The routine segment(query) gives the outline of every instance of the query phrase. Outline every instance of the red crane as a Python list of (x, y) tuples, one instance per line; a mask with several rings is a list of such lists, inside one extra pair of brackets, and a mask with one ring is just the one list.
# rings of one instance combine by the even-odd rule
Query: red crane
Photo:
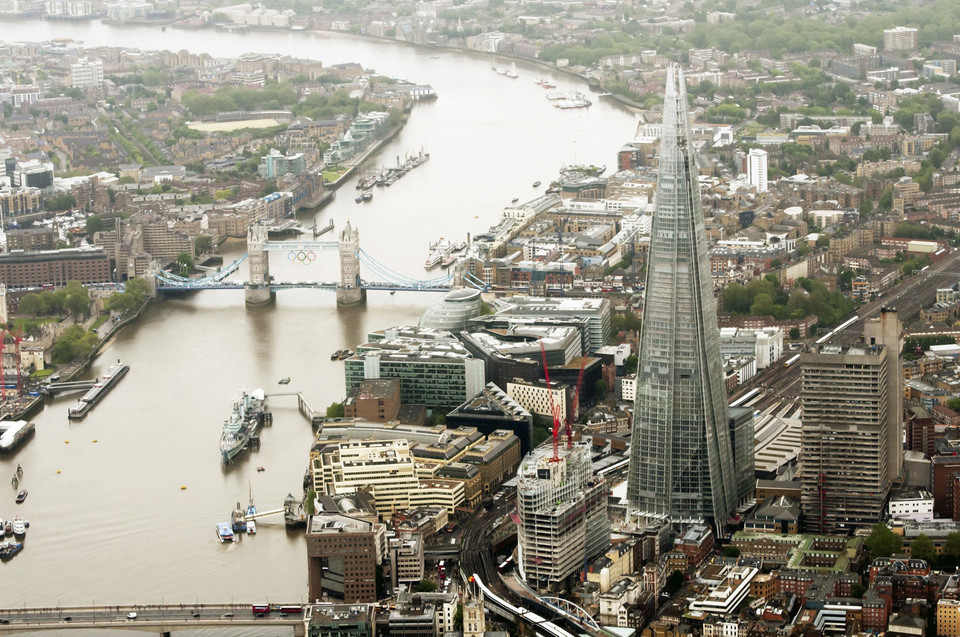
[(554, 403), (553, 394), (553, 389), (550, 382), (546, 352), (541, 338), (539, 342), (542, 355), (545, 376), (551, 409), (551, 413), (553, 420), (552, 436), (553, 452), (552, 462), (559, 462), (558, 445), (558, 438), (560, 426), (559, 413), (559, 407)]
[(567, 448), (572, 449), (572, 420), (578, 416), (579, 398), (581, 391), (585, 367), (587, 360), (586, 356), (581, 356), (581, 362), (577, 382), (572, 394), (571, 409), (567, 416), (566, 423), (566, 428)]

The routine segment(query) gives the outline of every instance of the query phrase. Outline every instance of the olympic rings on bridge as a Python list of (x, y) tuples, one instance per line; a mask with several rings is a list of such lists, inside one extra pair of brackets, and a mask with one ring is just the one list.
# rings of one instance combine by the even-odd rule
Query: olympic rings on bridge
[(287, 255), (288, 260), (297, 265), (297, 264), (310, 265), (318, 258), (314, 251), (290, 251)]

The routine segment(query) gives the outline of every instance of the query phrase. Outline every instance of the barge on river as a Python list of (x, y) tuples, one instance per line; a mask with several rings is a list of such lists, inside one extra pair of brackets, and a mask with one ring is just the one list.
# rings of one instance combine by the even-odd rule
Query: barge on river
[(71, 419), (80, 419), (84, 418), (90, 409), (104, 397), (129, 370), (129, 366), (118, 361), (118, 363), (110, 367), (88, 392), (83, 395), (75, 405), (68, 410), (68, 417)]

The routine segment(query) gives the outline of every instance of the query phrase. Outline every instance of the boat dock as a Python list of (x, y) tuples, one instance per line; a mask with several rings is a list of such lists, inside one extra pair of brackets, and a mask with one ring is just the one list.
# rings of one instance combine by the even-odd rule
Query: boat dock
[(0, 422), (0, 452), (4, 453), (8, 453), (13, 451), (35, 431), (35, 426), (33, 422), (19, 420), (15, 421), (6, 421)]
[(92, 407), (98, 403), (116, 384), (129, 370), (129, 365), (118, 363), (110, 368), (94, 385), (88, 392), (84, 394), (76, 404), (68, 410), (68, 418), (73, 419), (82, 419)]

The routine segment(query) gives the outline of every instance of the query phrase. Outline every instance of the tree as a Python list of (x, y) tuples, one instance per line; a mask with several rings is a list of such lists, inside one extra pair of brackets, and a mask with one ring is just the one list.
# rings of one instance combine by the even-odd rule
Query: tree
[(740, 549), (735, 546), (728, 546), (724, 551), (724, 556), (730, 558), (736, 558), (740, 557), (741, 553)]
[(636, 372), (638, 364), (638, 358), (636, 354), (632, 354), (626, 358), (624, 362), (624, 369), (627, 374), (633, 374)]
[(851, 596), (857, 598), (862, 598), (866, 591), (866, 588), (862, 584), (854, 582), (851, 586)]
[(316, 511), (315, 510), (315, 500), (317, 495), (315, 491), (311, 489), (307, 493), (305, 508), (305, 512), (309, 515), (314, 515)]
[(789, 338), (792, 340), (796, 340), (800, 338), (800, 328), (795, 326), (790, 329), (789, 334)]
[(22, 297), (19, 303), (18, 312), (24, 314), (29, 314), (35, 317), (41, 313), (43, 306), (40, 295), (36, 293), (28, 293)]
[(437, 584), (431, 580), (421, 580), (415, 588), (416, 592), (425, 593), (429, 593), (437, 591)]
[(66, 297), (64, 305), (66, 310), (72, 314), (76, 319), (83, 315), (85, 316), (89, 311), (90, 303), (88, 296), (85, 294), (70, 292)]
[(936, 559), (936, 551), (932, 541), (927, 535), (920, 533), (910, 545), (910, 554), (912, 559), (923, 559), (929, 564), (934, 564)]
[(463, 604), (458, 602), (454, 617), (454, 627), (455, 631), (462, 632), (463, 628)]
[(181, 252), (176, 259), (176, 263), (181, 274), (182, 273), (189, 273), (194, 271), (194, 261), (191, 255), (186, 252)]
[(213, 238), (209, 235), (201, 235), (196, 238), (195, 243), (195, 249), (198, 254), (203, 254), (208, 252), (211, 250), (213, 243)]
[(888, 557), (900, 551), (903, 545), (903, 538), (893, 533), (889, 527), (882, 523), (873, 524), (870, 535), (867, 539), (865, 545), (872, 559), (879, 557)]
[(594, 388), (595, 394), (598, 400), (602, 401), (606, 397), (607, 391), (607, 386), (606, 382), (602, 379), (595, 380)]
[(339, 418), (344, 416), (344, 405), (341, 403), (335, 402), (326, 408), (326, 418)]
[(92, 236), (94, 234), (103, 230), (103, 221), (100, 217), (96, 216), (91, 216), (87, 218), (85, 226), (86, 232), (88, 236)]
[(678, 570), (674, 570), (667, 578), (667, 591), (671, 596), (677, 593), (682, 587), (685, 581), (685, 577), (682, 571)]

